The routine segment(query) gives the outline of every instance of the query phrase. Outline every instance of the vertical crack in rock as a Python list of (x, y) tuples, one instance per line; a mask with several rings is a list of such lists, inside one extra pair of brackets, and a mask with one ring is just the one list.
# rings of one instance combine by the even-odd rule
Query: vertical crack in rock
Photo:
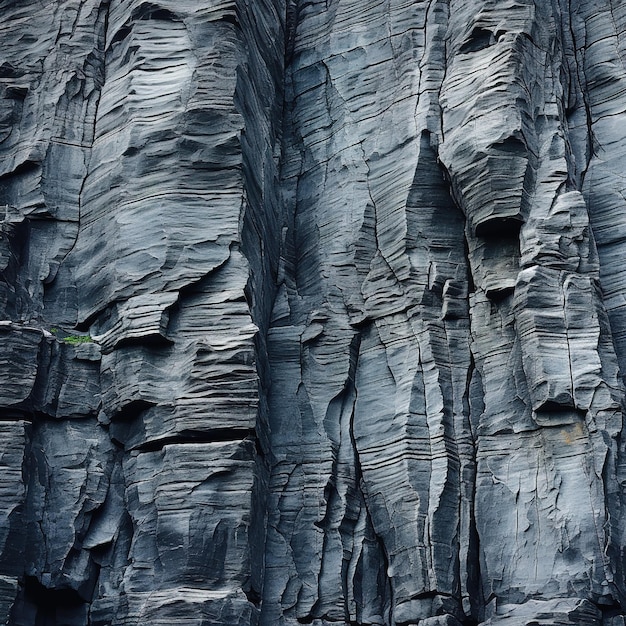
[[(580, 191), (566, 191), (576, 176), (569, 169), (559, 104), (564, 94), (550, 63), (537, 60), (559, 51), (545, 6), (518, 5), (508, 18), (512, 27), (493, 39), (481, 35), (479, 46), (473, 34), (458, 48), (459, 66), (447, 74), (442, 96), (445, 142), (441, 154), (466, 216), (471, 268), (478, 291), (471, 302), (475, 357), (485, 384), (485, 406), (478, 437), (478, 472), (476, 513), (484, 568), (482, 572), (485, 597), (499, 599), (530, 607), (523, 596), (534, 588), (548, 603), (559, 588), (577, 588), (581, 598), (610, 604), (618, 600), (613, 586), (615, 566), (607, 559), (609, 507), (613, 507), (602, 477), (605, 457), (615, 448), (622, 422), (619, 404), (599, 390), (619, 386), (615, 377), (615, 354), (610, 342), (600, 349), (595, 298), (598, 267), (585, 203)], [(520, 514), (505, 523), (502, 509), (485, 509), (481, 499), (494, 490), (493, 483), (505, 485), (515, 498), (505, 509), (522, 512), (525, 532), (536, 527), (532, 550), (517, 544), (510, 570), (498, 546), (507, 545), (507, 527), (519, 534)], [(533, 174), (506, 179), (509, 201), (501, 202), (498, 187), (476, 185), (481, 180), (472, 175), (474, 164), (493, 158), (512, 166), (524, 153)], [(457, 88), (469, 73), (460, 73), (470, 54), (476, 69), (488, 59), (491, 64), (480, 76), (486, 105), (476, 106), (457, 98)], [(591, 569), (580, 569), (581, 582), (578, 586), (572, 558), (563, 563), (552, 552), (554, 545), (564, 546), (558, 552), (592, 551)], [(512, 361), (520, 347), (525, 382), (506, 392), (509, 382), (494, 374), (494, 366), (518, 368)], [(501, 249), (487, 254), (481, 252), (501, 243), (503, 226), (513, 218), (521, 223), (513, 235), (518, 253)], [(588, 492), (589, 504), (568, 502), (568, 483), (575, 475)], [(526, 422), (511, 423), (502, 410), (504, 399), (517, 397), (519, 415), (527, 414)], [(510, 455), (523, 439), (535, 440), (536, 452), (511, 464)], [(487, 75), (499, 76), (503, 64), (510, 64), (505, 80), (512, 81), (502, 93), (490, 90)], [(489, 326), (511, 345), (511, 355), (492, 353)], [(511, 107), (511, 115), (491, 124), (487, 120), (494, 106)], [(603, 444), (596, 440), (596, 411), (612, 416), (603, 421)], [(521, 136), (502, 154), (500, 135), (516, 136)], [(486, 6), (477, 23), (488, 26), (495, 15)], [(508, 438), (508, 459), (499, 455), (497, 441)], [(462, 128), (477, 117), (488, 131)], [(574, 524), (582, 535), (579, 546), (573, 542), (570, 527)], [(564, 456), (558, 435), (572, 448), (571, 456)], [(485, 241), (484, 223), (499, 234)], [(576, 319), (583, 310), (588, 313), (583, 326)], [(485, 210), (492, 211), (490, 222), (483, 221)], [(549, 560), (542, 563), (543, 543)], [(487, 261), (492, 266), (488, 273), (482, 270)], [(558, 214), (570, 216), (562, 223)], [(589, 393), (598, 400), (589, 404)], [(564, 587), (557, 582), (564, 574)]]
[(626, 456), (624, 429), (626, 350), (626, 224), (625, 149), (626, 11), (616, 0), (311, 0), (240, 0), (181, 2), (170, 0), (31, 0), (0, 5), (0, 518), (0, 621), (13, 626), (48, 625), (351, 626), (529, 626), (625, 626)]

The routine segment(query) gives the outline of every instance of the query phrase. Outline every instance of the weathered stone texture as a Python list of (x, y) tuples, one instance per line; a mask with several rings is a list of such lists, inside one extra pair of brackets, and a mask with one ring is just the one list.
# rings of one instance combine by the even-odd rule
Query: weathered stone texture
[(8, 624), (242, 626), (463, 624), (623, 626), (626, 613), (626, 454), (623, 419), (626, 358), (626, 187), (623, 170), (626, 154), (626, 8), (615, 0), (225, 0), (30, 0), (0, 4), (0, 622)]

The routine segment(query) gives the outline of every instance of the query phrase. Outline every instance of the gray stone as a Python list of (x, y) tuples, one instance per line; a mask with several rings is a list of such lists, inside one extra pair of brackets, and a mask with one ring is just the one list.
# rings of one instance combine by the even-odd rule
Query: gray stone
[(626, 616), (626, 450), (624, 431), (626, 352), (626, 117), (626, 7), (610, 0), (447, 0), (417, 1), (185, 0), (31, 0), (0, 3), (0, 622), (10, 625), (319, 626), (622, 625)]

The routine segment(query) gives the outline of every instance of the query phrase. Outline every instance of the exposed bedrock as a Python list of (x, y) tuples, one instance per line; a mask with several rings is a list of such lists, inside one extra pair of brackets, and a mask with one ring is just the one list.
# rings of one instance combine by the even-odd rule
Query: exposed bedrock
[(412, 625), (433, 626), (625, 626), (626, 468), (623, 423), (626, 358), (626, 64), (626, 8), (614, 0), (226, 0), (30, 0), (0, 3), (0, 469), (0, 623), (16, 626), (180, 626)]
[(255, 434), (259, 413), (259, 328), (263, 330), (272, 298), (269, 276), (276, 273), (277, 253), (261, 250), (260, 237), (270, 242), (277, 227), (270, 210), (276, 202), (284, 52), (284, 8), (271, 2), (83, 2), (3, 3), (3, 122), (1, 200), (4, 205), (2, 256), (2, 340), (3, 508), (1, 575), (2, 624), (255, 624), (262, 580), (265, 475)]

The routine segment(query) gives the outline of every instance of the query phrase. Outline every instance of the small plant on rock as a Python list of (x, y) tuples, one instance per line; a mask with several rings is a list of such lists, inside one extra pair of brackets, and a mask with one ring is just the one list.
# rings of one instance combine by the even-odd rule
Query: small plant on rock
[(54, 328), (50, 328), (50, 332), (56, 337), (58, 341), (69, 344), (73, 345), (77, 345), (86, 343), (90, 343), (93, 341), (89, 335), (74, 335), (70, 334), (64, 335), (62, 331), (60, 333), (59, 329), (52, 327)]

